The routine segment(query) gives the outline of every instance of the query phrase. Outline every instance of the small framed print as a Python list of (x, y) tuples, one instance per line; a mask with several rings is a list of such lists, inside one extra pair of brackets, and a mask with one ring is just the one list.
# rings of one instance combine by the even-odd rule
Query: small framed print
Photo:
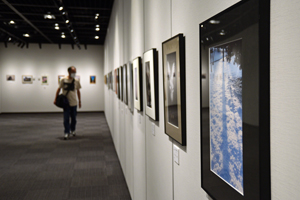
[(15, 75), (6, 75), (6, 80), (9, 81), (15, 81)]
[(80, 75), (76, 75), (75, 78), (76, 79), (80, 82)]
[(121, 65), (118, 69), (119, 73), (118, 72), (119, 77), (118, 75), (119, 81), (118, 80), (119, 86), (118, 87), (119, 93), (118, 91), (118, 96), (121, 101), (123, 101), (123, 94), (122, 90), (123, 92), (122, 84), (123, 74), (122, 76), (123, 68)]
[(64, 75), (58, 75), (58, 84), (60, 84), (60, 81), (66, 76)]
[(42, 76), (41, 79), (41, 84), (44, 85), (48, 85), (48, 76)]
[(185, 39), (182, 34), (179, 34), (162, 43), (163, 63), (163, 79), (164, 87), (163, 85), (164, 93), (164, 103), (165, 125), (165, 133), (182, 145), (186, 145), (186, 124), (185, 85)]
[(33, 82), (33, 76), (31, 75), (23, 75), (22, 78), (22, 83), (25, 84), (32, 84)]
[(133, 74), (132, 63), (130, 62), (128, 62), (127, 67), (127, 81), (128, 97), (128, 107), (131, 112), (133, 112), (134, 107), (133, 94)]
[(146, 84), (145, 83), (146, 102), (145, 113), (151, 118), (156, 121), (158, 120), (158, 110), (158, 66), (158, 57), (156, 49), (150, 49), (144, 53), (143, 60), (144, 72)]
[(114, 83), (115, 85), (114, 86), (115, 92), (118, 96), (118, 69), (115, 69), (114, 72)]
[(127, 66), (125, 63), (123, 66), (123, 100), (126, 105), (128, 105), (128, 97), (127, 82)]
[[(95, 75), (91, 75), (90, 78), (90, 84), (96, 84), (96, 76)], [(106, 75), (105, 78), (105, 85), (106, 83), (107, 79), (106, 81)]]
[(142, 68), (141, 57), (138, 57), (133, 60), (133, 78), (134, 96), (134, 106), (138, 111), (142, 111), (143, 106), (142, 95)]

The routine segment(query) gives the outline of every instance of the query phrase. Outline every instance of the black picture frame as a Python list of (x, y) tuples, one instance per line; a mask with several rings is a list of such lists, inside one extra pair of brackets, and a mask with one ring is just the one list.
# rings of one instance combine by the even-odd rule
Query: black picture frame
[(139, 111), (143, 111), (143, 87), (142, 82), (143, 84), (142, 73), (142, 61), (141, 57), (137, 57), (132, 61), (133, 69), (133, 87), (134, 91), (133, 95), (134, 107)]
[(145, 79), (145, 92), (146, 96), (145, 101), (145, 112), (147, 116), (148, 116), (155, 121), (159, 121), (159, 104), (158, 97), (159, 93), (158, 80), (158, 51), (154, 48), (153, 48), (145, 52), (144, 51), (143, 59), (143, 63)]
[(163, 78), (164, 100), (164, 115), (165, 133), (179, 143), (180, 145), (185, 146), (186, 144), (186, 97), (185, 90), (186, 92), (185, 83), (185, 39), (183, 34), (179, 34), (162, 43), (163, 70)]
[(121, 101), (123, 101), (123, 86), (122, 88), (123, 80), (123, 68), (121, 65), (118, 69), (119, 73), (118, 72), (119, 77), (118, 75), (119, 79), (118, 84), (118, 89), (119, 93), (118, 91), (118, 96)]
[(128, 95), (127, 80), (128, 82), (127, 77), (128, 77), (127, 72), (127, 64), (124, 64), (123, 67), (123, 100), (126, 105), (128, 105)]
[[(199, 25), (200, 39), (200, 80), (201, 135), (201, 186), (214, 200), (271, 200), (270, 157), (270, 0), (244, 0), (205, 21)], [(239, 110), (242, 121), (236, 120), (231, 124), (227, 121), (236, 110)], [(241, 132), (236, 131), (233, 127), (242, 127)], [(240, 151), (243, 157), (236, 158)], [(201, 80), (202, 74), (206, 74), (206, 78)], [(239, 152), (232, 146), (239, 147)], [(231, 100), (239, 100), (237, 104)], [(234, 137), (239, 138), (233, 143)], [(217, 104), (216, 98), (220, 98)], [(223, 109), (216, 111), (218, 107)], [(238, 179), (233, 179), (238, 175)], [(229, 170), (226, 170), (227, 165)]]

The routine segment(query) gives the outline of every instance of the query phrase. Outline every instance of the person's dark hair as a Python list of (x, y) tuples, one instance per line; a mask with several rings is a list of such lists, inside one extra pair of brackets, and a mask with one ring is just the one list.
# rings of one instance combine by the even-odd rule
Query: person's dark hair
[(69, 74), (70, 72), (71, 71), (73, 67), (76, 68), (74, 66), (70, 66), (68, 69)]

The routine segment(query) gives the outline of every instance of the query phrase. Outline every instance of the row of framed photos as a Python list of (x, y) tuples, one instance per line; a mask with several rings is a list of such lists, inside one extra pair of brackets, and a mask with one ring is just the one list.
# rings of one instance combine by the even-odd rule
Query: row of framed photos
[[(143, 54), (143, 59), (140, 57), (135, 58), (132, 62), (124, 65), (108, 73), (104, 78), (108, 88), (114, 90), (119, 99), (125, 103), (132, 112), (134, 108), (141, 112), (143, 111), (144, 104), (143, 99), (143, 90), (146, 94), (145, 105), (145, 112), (152, 120), (157, 121), (159, 120), (159, 93), (158, 80), (159, 76), (158, 67), (158, 51), (155, 49), (150, 49)], [(182, 33), (177, 35), (162, 43), (163, 65), (163, 88), (165, 133), (182, 145), (186, 145), (186, 122), (185, 89), (185, 39)], [(143, 79), (145, 79), (145, 86), (143, 89)]]
[[(22, 83), (25, 84), (32, 84), (35, 79), (33, 76), (34, 75), (22, 75)], [(41, 84), (44, 85), (48, 85), (48, 76), (44, 75), (46, 76), (41, 76), (41, 78), (38, 78), (38, 81), (41, 81)], [(15, 75), (6, 75), (6, 81), (15, 81)], [(89, 79), (90, 79), (90, 84), (96, 84), (96, 77), (95, 75), (91, 75)], [(58, 75), (58, 84), (60, 84), (61, 79), (62, 79), (67, 76), (63, 75)], [(80, 76), (78, 75), (76, 75), (75, 80), (76, 78), (79, 82), (80, 80)]]
[[(200, 79), (200, 109), (201, 159), (201, 186), (214, 200), (253, 200), (271, 200), (270, 155), (270, 0), (244, 0), (199, 24)], [(163, 75), (163, 88), (165, 132), (182, 145), (186, 145), (185, 57), (184, 36), (180, 34), (162, 43)], [(154, 48), (144, 53), (143, 60), (139, 57), (134, 59), (128, 72), (131, 79), (122, 78), (130, 65), (121, 67), (109, 73), (109, 87), (115, 90), (118, 97), (126, 103), (128, 98), (132, 98), (136, 109), (142, 112), (143, 104), (143, 90), (144, 88), (146, 99), (145, 106), (146, 114), (154, 120), (158, 120), (158, 89), (157, 52)], [(133, 93), (127, 96), (127, 85), (133, 89)], [(143, 78), (145, 78), (145, 86), (143, 89)]]

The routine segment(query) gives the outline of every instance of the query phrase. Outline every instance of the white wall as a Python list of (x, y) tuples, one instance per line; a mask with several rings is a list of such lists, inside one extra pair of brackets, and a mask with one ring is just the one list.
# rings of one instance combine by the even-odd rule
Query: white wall
[[(103, 60), (103, 46), (88, 45), (86, 51), (83, 47), (80, 51), (76, 46), (73, 50), (70, 45), (63, 45), (59, 50), (58, 45), (48, 44), (42, 44), (41, 50), (37, 44), (30, 44), (28, 49), (25, 47), (22, 49), (10, 43), (6, 49), (3, 44), (0, 46), (1, 86), (0, 93), (3, 93), (0, 97), (1, 107), (1, 112), (56, 112), (62, 110), (53, 105), (55, 94), (58, 87), (58, 75), (68, 75), (67, 68), (74, 65), (77, 69), (77, 75), (80, 75), (80, 80), (82, 87), (81, 92), (82, 108), (77, 111), (104, 111), (104, 99)], [(22, 75), (32, 75), (35, 80), (32, 84), (22, 84)], [(48, 85), (41, 85), (41, 80), (37, 80), (43, 75), (48, 75)], [(96, 75), (96, 84), (90, 84), (89, 79), (90, 75)], [(6, 81), (6, 75), (15, 75), (15, 81)]]
[[(157, 48), (159, 57), (159, 122), (153, 122), (144, 113), (139, 113), (135, 110), (133, 114), (129, 112), (126, 105), (117, 98), (113, 91), (105, 90), (105, 111), (110, 128), (114, 137), (114, 141), (131, 194), (134, 200), (158, 200), (207, 199), (205, 192), (201, 189), (200, 152), (200, 109), (199, 104), (200, 100), (199, 53), (199, 24), (214, 15), (238, 2), (238, 0), (219, 1), (215, 0), (188, 0), (184, 1), (178, 0), (124, 0), (116, 0), (105, 45), (105, 74), (138, 56), (142, 56), (145, 51), (151, 48)], [(272, 199), (298, 199), (300, 195), (299, 184), (300, 175), (299, 171), (300, 163), (299, 129), (300, 97), (300, 84), (299, 80), (300, 74), (299, 62), (300, 44), (298, 21), (297, 15), (300, 6), (296, 0), (283, 1), (271, 0), (271, 159)], [(186, 58), (187, 146), (183, 147), (177, 144), (164, 133), (163, 113), (162, 64), (162, 42), (179, 33), (184, 33), (186, 40)], [(173, 144), (180, 146), (180, 165), (174, 164), (172, 157), (172, 148)], [(151, 132), (154, 125), (155, 137)]]

